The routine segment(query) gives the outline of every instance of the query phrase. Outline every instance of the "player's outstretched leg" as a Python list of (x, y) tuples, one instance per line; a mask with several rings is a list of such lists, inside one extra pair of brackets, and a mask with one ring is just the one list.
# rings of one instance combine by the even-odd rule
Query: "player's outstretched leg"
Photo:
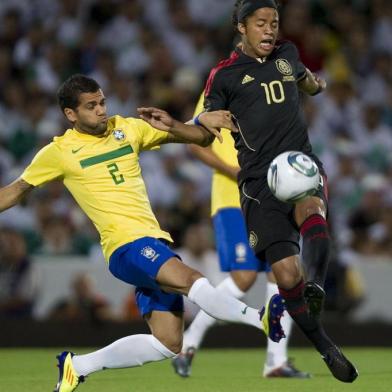
[(73, 353), (66, 351), (57, 356), (59, 372), (59, 379), (53, 392), (71, 392), (75, 390), (80, 383), (84, 382), (85, 377), (78, 374), (74, 368), (72, 361)]
[[(141, 334), (122, 338), (107, 346), (99, 350), (83, 355), (78, 355), (68, 352), (64, 352), (58, 356), (59, 374), (59, 380), (53, 392), (73, 392), (82, 381), (92, 373), (106, 369), (114, 369), (140, 366), (146, 363), (158, 361), (174, 357), (176, 354), (167, 347), (153, 335)], [(177, 317), (178, 323), (182, 328), (182, 324), (181, 317)], [(167, 312), (160, 312), (163, 313), (162, 317), (157, 316), (158, 320), (163, 318)], [(163, 328), (166, 325), (174, 325), (162, 322)], [(160, 332), (158, 324), (157, 328), (158, 336)], [(167, 331), (173, 332), (173, 329), (167, 328)], [(169, 335), (169, 341), (173, 333)], [(180, 329), (177, 325), (176, 330)]]
[(307, 337), (314, 345), (323, 358), (334, 377), (343, 382), (352, 382), (357, 378), (358, 374), (357, 370), (353, 365), (341, 352), (326, 334), (319, 319), (313, 316), (308, 312), (308, 308), (303, 295), (304, 285), (303, 280), (296, 286), (290, 290), (279, 288), (282, 297), (286, 300), (286, 308), (290, 315)]
[(284, 302), (279, 294), (274, 296), (267, 305), (267, 309), (259, 311), (246, 305), (246, 304), (219, 290), (211, 285), (207, 278), (203, 277), (199, 272), (185, 265), (178, 258), (173, 257), (162, 265), (157, 276), (157, 281), (163, 290), (180, 294), (187, 295), (190, 300), (196, 304), (204, 311), (212, 317), (224, 321), (241, 323), (251, 325), (263, 330), (273, 341), (279, 341), (284, 335), (280, 322), (284, 309)]
[(219, 320), (231, 322), (237, 322), (252, 325), (264, 331), (266, 335), (276, 342), (277, 342), (285, 336), (280, 323), (280, 320), (284, 311), (284, 301), (280, 295), (276, 295), (271, 298), (265, 307), (259, 311), (228, 295), (226, 295), (212, 286), (206, 278), (201, 277), (194, 282), (189, 291), (188, 298), (195, 303), (209, 315)]

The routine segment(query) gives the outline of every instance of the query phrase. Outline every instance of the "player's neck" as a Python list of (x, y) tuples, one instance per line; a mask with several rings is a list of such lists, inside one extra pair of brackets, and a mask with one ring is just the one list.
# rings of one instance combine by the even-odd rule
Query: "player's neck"
[(79, 127), (75, 125), (74, 124), (74, 129), (80, 134), (93, 137), (100, 138), (104, 137), (106, 134), (107, 130), (104, 131), (104, 132), (97, 134), (92, 133), (86, 130), (82, 129)]
[(263, 57), (258, 56), (256, 52), (249, 46), (244, 43), (242, 44), (242, 48), (240, 48), (245, 55), (252, 58), (261, 63), (263, 63), (267, 60), (267, 56), (263, 56)]

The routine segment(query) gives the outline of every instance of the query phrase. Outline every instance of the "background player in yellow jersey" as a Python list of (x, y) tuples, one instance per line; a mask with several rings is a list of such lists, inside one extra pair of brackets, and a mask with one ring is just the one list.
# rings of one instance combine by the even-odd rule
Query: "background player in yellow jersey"
[[(280, 296), (275, 296), (260, 316), (258, 311), (216, 289), (198, 272), (186, 266), (165, 243), (171, 241), (170, 234), (161, 230), (150, 206), (137, 157), (141, 151), (155, 148), (164, 143), (176, 142), (195, 143), (205, 146), (212, 142), (213, 136), (201, 126), (183, 124), (173, 119), (164, 111), (153, 108), (139, 108), (139, 115), (145, 120), (115, 116), (107, 118), (105, 96), (96, 81), (82, 75), (74, 75), (64, 82), (57, 93), (60, 108), (73, 127), (38, 152), (20, 178), (0, 190), (0, 212), (15, 205), (29, 190), (55, 179), (61, 179), (85, 213), (90, 217), (100, 234), (102, 247), (111, 272), (117, 278), (136, 286), (137, 303), (153, 334), (127, 336), (98, 351), (83, 355), (78, 355), (65, 351), (58, 356), (59, 379), (54, 392), (72, 392), (89, 374), (103, 369), (139, 366), (145, 363), (173, 357), (182, 349), (183, 309), (182, 295), (186, 295), (210, 315), (222, 320), (240, 322), (255, 326), (277, 341), (284, 336), (279, 320), (284, 308)], [(199, 119), (204, 127), (232, 127), (229, 112), (219, 111)]]
[[(211, 146), (205, 148), (195, 145), (188, 146), (192, 153), (203, 162), (214, 169), (212, 181), (211, 198), (211, 214), (213, 222), (217, 248), (221, 270), (225, 272), (230, 272), (230, 276), (223, 280), (216, 288), (240, 300), (252, 286), (256, 280), (258, 271), (266, 271), (267, 279), (266, 296), (267, 300), (279, 291), (268, 263), (260, 261), (255, 255), (249, 244), (247, 231), (240, 207), (240, 199), (237, 181), (237, 176), (239, 169), (234, 142), (229, 129), (222, 129), (221, 134), (224, 142), (214, 141)], [(192, 360), (207, 331), (217, 321), (203, 311), (200, 311), (184, 334), (184, 342), (181, 354), (174, 358), (172, 363), (177, 374), (183, 377), (190, 377)], [(287, 339), (282, 339), (278, 344), (268, 339), (266, 360), (263, 372), (264, 377), (285, 377), (308, 378), (310, 374), (297, 370), (288, 359), (287, 352)], [(292, 323), (291, 317), (287, 313), (281, 322), (287, 338), (290, 334)], [(195, 117), (204, 111), (204, 91), (195, 110)]]

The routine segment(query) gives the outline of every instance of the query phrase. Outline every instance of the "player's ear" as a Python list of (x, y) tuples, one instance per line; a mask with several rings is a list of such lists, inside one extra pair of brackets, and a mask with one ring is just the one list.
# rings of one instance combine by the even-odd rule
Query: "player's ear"
[(241, 23), (238, 23), (237, 25), (237, 29), (240, 34), (242, 35), (246, 33), (246, 28), (245, 24)]
[(69, 121), (72, 123), (76, 121), (76, 116), (74, 110), (70, 108), (65, 108), (64, 110), (64, 114), (68, 120)]

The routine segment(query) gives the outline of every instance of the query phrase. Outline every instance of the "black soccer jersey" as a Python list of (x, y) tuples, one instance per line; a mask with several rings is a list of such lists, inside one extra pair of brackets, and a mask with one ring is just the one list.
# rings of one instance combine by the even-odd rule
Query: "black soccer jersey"
[(293, 43), (286, 41), (276, 45), (272, 53), (265, 60), (260, 60), (247, 56), (238, 47), (233, 53), (230, 58), (221, 62), (211, 72), (205, 89), (205, 109), (210, 111), (222, 109), (229, 110), (234, 115), (238, 122), (240, 133), (232, 133), (238, 153), (238, 159), (241, 169), (239, 176), (240, 183), (249, 178), (265, 179), (269, 163), (281, 152), (292, 150), (302, 151), (315, 158), (317, 163), (321, 163), (312, 153), (307, 133), (307, 129), (300, 106), (300, 100), (297, 82), (306, 77), (306, 70), (299, 58), (298, 51)]

